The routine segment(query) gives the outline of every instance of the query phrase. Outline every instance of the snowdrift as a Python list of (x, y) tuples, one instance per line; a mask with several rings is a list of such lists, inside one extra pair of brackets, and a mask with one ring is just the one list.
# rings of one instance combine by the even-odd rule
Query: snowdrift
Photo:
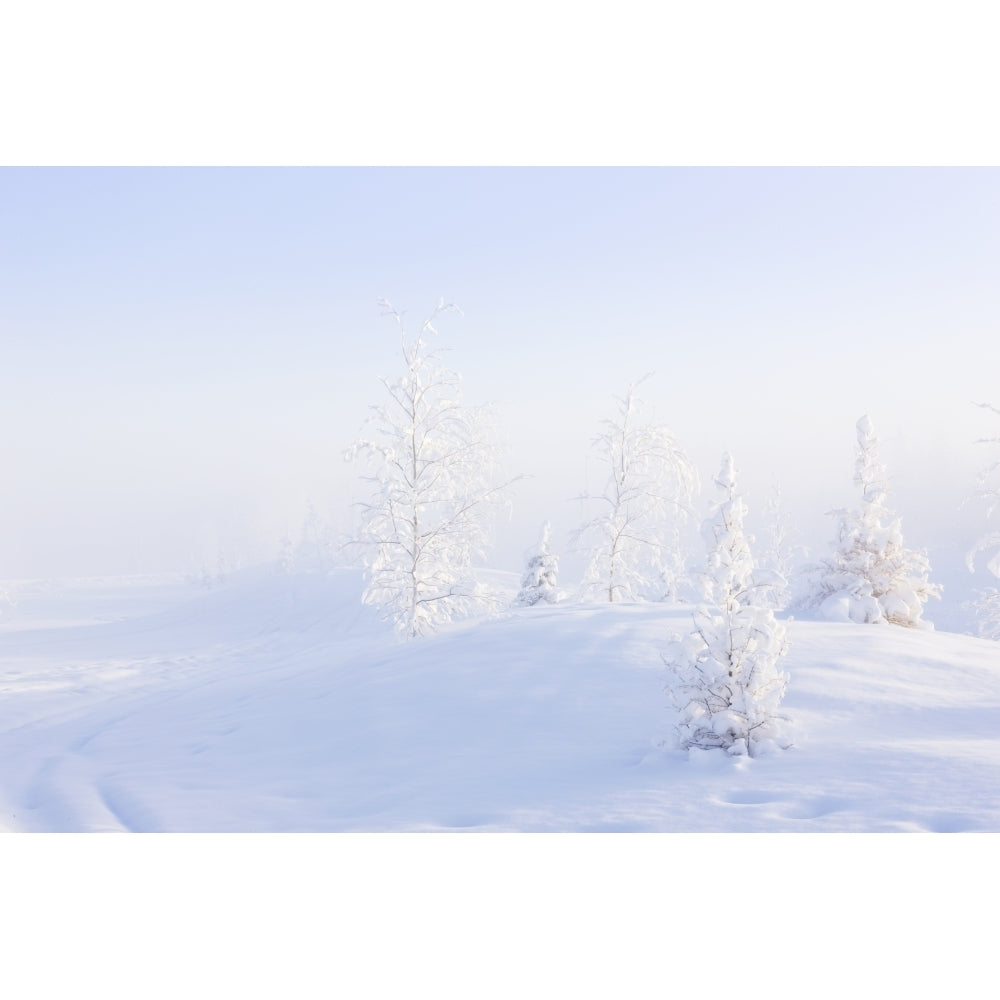
[(236, 574), (216, 590), (198, 591), (181, 581), (119, 580), (11, 588), (18, 600), (0, 618), (0, 829), (20, 831), (805, 831), (1000, 830), (1000, 646), (965, 635), (803, 620), (789, 622), (788, 687), (782, 709), (794, 722), (793, 749), (756, 759), (729, 759), (717, 751), (671, 750), (673, 716), (661, 651), (690, 625), (690, 609), (657, 604), (545, 606), (515, 609), (496, 620), (464, 623), (434, 637), (402, 644), (359, 598), (362, 583), (355, 572), (290, 575), (259, 569)]

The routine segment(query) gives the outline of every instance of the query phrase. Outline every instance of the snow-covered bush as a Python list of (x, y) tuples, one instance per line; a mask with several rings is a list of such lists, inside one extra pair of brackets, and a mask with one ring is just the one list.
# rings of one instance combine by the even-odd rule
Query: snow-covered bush
[(819, 607), (827, 619), (863, 623), (889, 623), (912, 627), (934, 627), (921, 619), (923, 609), (929, 597), (940, 597), (941, 587), (929, 582), (930, 566), (925, 553), (906, 548), (903, 541), (900, 517), (887, 507), (888, 488), (886, 471), (878, 456), (878, 444), (871, 421), (866, 414), (857, 421), (857, 450), (855, 482), (861, 489), (862, 501), (857, 509), (832, 511), (838, 519), (838, 532), (834, 554), (814, 568), (814, 588), (807, 603)]
[(736, 472), (730, 455), (726, 454), (715, 482), (724, 495), (702, 530), (709, 548), (703, 587), (703, 601), (694, 615), (694, 629), (686, 638), (674, 640), (664, 657), (673, 675), (670, 689), (679, 713), (676, 735), (680, 748), (721, 749), (730, 754), (755, 756), (766, 749), (788, 745), (783, 733), (788, 719), (777, 713), (787, 685), (787, 675), (777, 667), (786, 650), (785, 626), (777, 621), (768, 603), (767, 586), (758, 581), (744, 525), (746, 506), (736, 487)]
[(688, 457), (666, 426), (641, 422), (641, 403), (634, 390), (645, 378), (632, 385), (624, 398), (618, 398), (619, 417), (603, 421), (604, 431), (592, 442), (608, 473), (603, 493), (579, 498), (597, 502), (600, 512), (575, 532), (574, 541), (589, 558), (584, 580), (584, 592), (593, 598), (613, 602), (657, 598), (674, 599), (684, 563), (679, 550), (679, 526), (689, 514), (691, 501), (698, 488), (697, 472)]
[[(984, 637), (1000, 641), (1000, 590), (991, 587), (979, 591), (970, 606), (976, 613), (980, 634)], [(996, 459), (986, 466), (980, 474), (977, 495), (985, 504), (988, 519), (1000, 505), (1000, 459)], [(984, 552), (991, 553), (986, 564), (987, 569), (995, 578), (1000, 578), (1000, 531), (992, 531), (981, 537), (967, 556), (967, 565), (970, 573), (975, 572), (977, 555)], [(975, 443), (1000, 446), (1000, 434), (980, 439)], [(990, 404), (980, 403), (981, 407), (1000, 416), (1000, 409)]]
[(526, 564), (522, 579), (521, 588), (515, 600), (516, 605), (533, 606), (539, 602), (556, 603), (561, 599), (562, 595), (557, 586), (558, 558), (550, 551), (551, 524), (545, 521), (539, 542), (526, 553)]
[(472, 562), (485, 555), (496, 506), (502, 501), (504, 487), (495, 485), (499, 457), (487, 409), (471, 409), (462, 404), (458, 375), (443, 366), (438, 352), (431, 350), (425, 338), (436, 333), (433, 324), (439, 314), (456, 308), (441, 301), (413, 339), (406, 334), (401, 315), (382, 299), (384, 313), (393, 316), (399, 328), (405, 372), (397, 381), (381, 380), (390, 401), (375, 407), (368, 423), (372, 436), (359, 440), (344, 456), (350, 460), (359, 455), (369, 460), (374, 470), (363, 479), (372, 485), (371, 500), (362, 503), (358, 543), (363, 548), (366, 579), (363, 601), (379, 608), (403, 637), (426, 635), (442, 624), (491, 605), (491, 595), (475, 578)]

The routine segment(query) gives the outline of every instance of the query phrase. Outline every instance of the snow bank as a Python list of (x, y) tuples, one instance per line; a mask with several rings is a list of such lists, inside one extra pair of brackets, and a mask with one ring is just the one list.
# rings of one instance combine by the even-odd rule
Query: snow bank
[(717, 751), (674, 752), (663, 747), (674, 721), (661, 654), (671, 634), (687, 629), (691, 609), (654, 604), (548, 605), (513, 611), (496, 620), (466, 623), (424, 640), (401, 644), (360, 598), (361, 578), (355, 573), (285, 575), (258, 569), (237, 574), (210, 592), (165, 583), (106, 581), (23, 596), (0, 627), (0, 829), (21, 830), (278, 831), (468, 830), (615, 831), (1000, 830), (1000, 659), (995, 643), (947, 633), (798, 621), (789, 623), (788, 688), (782, 708), (795, 722), (792, 750), (756, 760), (726, 758)]

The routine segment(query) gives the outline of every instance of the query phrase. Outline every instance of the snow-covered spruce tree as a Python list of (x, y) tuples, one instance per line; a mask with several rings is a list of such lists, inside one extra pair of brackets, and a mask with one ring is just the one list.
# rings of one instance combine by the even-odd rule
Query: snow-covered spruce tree
[[(1000, 642), (1000, 591), (994, 586), (979, 591), (970, 605), (976, 614), (980, 635)], [(1000, 505), (1000, 458), (985, 466), (980, 474), (977, 495), (985, 504), (988, 519)], [(974, 573), (977, 555), (984, 552), (991, 553), (985, 566), (995, 578), (1000, 578), (1000, 531), (992, 531), (980, 538), (967, 556), (967, 565), (970, 573)], [(1000, 434), (980, 439), (975, 443), (1000, 446)], [(980, 403), (978, 405), (1000, 416), (1000, 409), (990, 404)]]
[(533, 606), (539, 602), (556, 603), (561, 599), (562, 595), (557, 586), (558, 558), (550, 552), (551, 524), (545, 521), (539, 542), (527, 552), (525, 569), (523, 574), (521, 588), (515, 600), (516, 605)]
[(382, 299), (383, 315), (392, 315), (399, 328), (404, 371), (398, 380), (381, 379), (390, 400), (375, 407), (367, 423), (371, 434), (356, 442), (345, 455), (349, 460), (361, 455), (370, 461), (373, 471), (363, 479), (373, 486), (371, 499), (359, 505), (361, 512), (358, 542), (364, 553), (365, 577), (364, 602), (378, 607), (402, 637), (414, 637), (430, 633), (445, 622), (479, 611), (491, 603), (489, 591), (475, 580), (473, 562), (485, 554), (496, 507), (503, 499), (504, 486), (494, 485), (499, 453), (493, 437), (489, 410), (464, 407), (460, 397), (459, 376), (442, 365), (439, 352), (431, 349), (426, 338), (437, 333), (432, 323), (445, 311), (461, 311), (441, 301), (413, 338), (406, 333), (402, 315)]
[(755, 756), (765, 749), (788, 745), (782, 734), (788, 720), (777, 713), (787, 685), (787, 676), (777, 666), (787, 649), (784, 624), (777, 622), (768, 602), (767, 586), (757, 580), (748, 538), (743, 529), (746, 505), (736, 487), (736, 472), (730, 454), (725, 454), (716, 484), (724, 496), (702, 529), (709, 549), (701, 604), (694, 615), (694, 630), (684, 639), (675, 641), (663, 658), (674, 676), (670, 689), (679, 713), (676, 735), (681, 748), (722, 749), (730, 754)]
[(593, 446), (608, 471), (603, 493), (579, 497), (599, 504), (599, 513), (574, 533), (574, 542), (589, 558), (584, 580), (584, 593), (598, 600), (629, 601), (651, 598), (674, 599), (683, 561), (678, 552), (679, 542), (678, 527), (690, 513), (690, 504), (698, 488), (697, 470), (666, 426), (641, 422), (641, 404), (635, 389), (648, 375), (631, 386), (624, 398), (615, 397), (619, 404), (618, 417), (603, 421), (604, 430), (594, 439)]
[(817, 566), (817, 582), (810, 604), (819, 607), (827, 619), (863, 623), (890, 623), (904, 626), (933, 628), (920, 617), (927, 599), (940, 596), (941, 587), (929, 582), (930, 566), (925, 553), (904, 547), (900, 518), (887, 507), (888, 488), (886, 470), (879, 460), (877, 439), (871, 422), (866, 414), (857, 421), (857, 451), (855, 481), (862, 491), (862, 502), (856, 510), (843, 509), (831, 512), (838, 520), (838, 533), (834, 555)]

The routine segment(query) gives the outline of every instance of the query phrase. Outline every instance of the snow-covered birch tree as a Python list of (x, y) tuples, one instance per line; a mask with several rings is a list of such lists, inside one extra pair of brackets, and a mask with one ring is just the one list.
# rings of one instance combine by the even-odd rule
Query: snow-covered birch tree
[(549, 522), (545, 522), (539, 542), (527, 552), (525, 569), (522, 578), (521, 588), (515, 600), (516, 605), (533, 606), (541, 602), (556, 603), (563, 597), (557, 586), (558, 559), (550, 550), (551, 526)]
[(737, 489), (737, 478), (731, 455), (725, 454), (715, 483), (723, 495), (702, 530), (708, 547), (707, 567), (703, 580), (703, 602), (694, 614), (694, 629), (686, 638), (673, 641), (664, 658), (673, 675), (669, 688), (680, 716), (676, 730), (680, 748), (722, 749), (729, 754), (755, 756), (766, 748), (788, 745), (783, 732), (787, 719), (777, 713), (787, 685), (787, 675), (778, 668), (779, 659), (787, 652), (785, 625), (776, 621), (767, 596), (768, 584), (758, 582), (744, 521), (748, 509)]
[(642, 421), (642, 404), (635, 391), (648, 375), (631, 386), (624, 398), (615, 397), (619, 405), (618, 418), (603, 420), (603, 430), (592, 443), (608, 474), (602, 493), (579, 497), (597, 504), (599, 513), (574, 533), (574, 543), (589, 557), (584, 580), (584, 593), (599, 600), (613, 602), (675, 596), (680, 569), (678, 525), (690, 515), (690, 504), (698, 488), (697, 470), (667, 427)]
[(504, 485), (495, 484), (500, 462), (489, 410), (466, 408), (461, 399), (459, 376), (442, 364), (439, 351), (432, 350), (427, 339), (437, 334), (434, 323), (442, 313), (460, 310), (442, 300), (413, 337), (406, 332), (402, 315), (382, 299), (383, 314), (392, 316), (399, 328), (404, 373), (397, 380), (380, 379), (389, 400), (374, 407), (367, 423), (368, 433), (348, 450), (346, 458), (366, 457), (373, 471), (362, 478), (372, 486), (371, 499), (362, 503), (358, 541), (364, 552), (365, 577), (364, 602), (378, 607), (402, 637), (415, 637), (434, 631), (441, 624), (486, 608), (492, 600), (488, 590), (474, 579), (473, 563), (486, 554), (495, 513), (503, 498)]
[(934, 627), (920, 618), (928, 598), (940, 596), (941, 586), (929, 582), (930, 566), (925, 553), (905, 548), (900, 519), (886, 504), (889, 492), (886, 469), (879, 459), (877, 440), (871, 420), (865, 414), (857, 423), (857, 443), (855, 481), (862, 494), (860, 506), (853, 510), (843, 509), (831, 512), (838, 520), (838, 532), (834, 554), (816, 567), (816, 584), (810, 603), (819, 608), (828, 619), (864, 623), (888, 623), (912, 627)]
[[(971, 605), (976, 614), (980, 636), (1000, 641), (1000, 591), (994, 586), (979, 591)], [(980, 472), (977, 495), (985, 504), (987, 518), (991, 518), (993, 514), (1000, 506), (1000, 459), (995, 459)], [(977, 557), (982, 553), (989, 553), (985, 568), (995, 577), (1000, 579), (1000, 531), (992, 531), (982, 536), (967, 555), (967, 565), (970, 573), (975, 572)], [(979, 439), (976, 443), (996, 446), (1000, 445), (1000, 434)], [(979, 403), (978, 405), (1000, 416), (1000, 409), (988, 403)]]
[(783, 610), (791, 604), (795, 597), (795, 583), (807, 554), (805, 547), (797, 541), (799, 533), (794, 526), (791, 514), (785, 509), (779, 484), (775, 483), (771, 493), (764, 504), (767, 523), (768, 542), (760, 561), (763, 566), (774, 574), (773, 581), (768, 587), (768, 593), (771, 604), (776, 610)]

